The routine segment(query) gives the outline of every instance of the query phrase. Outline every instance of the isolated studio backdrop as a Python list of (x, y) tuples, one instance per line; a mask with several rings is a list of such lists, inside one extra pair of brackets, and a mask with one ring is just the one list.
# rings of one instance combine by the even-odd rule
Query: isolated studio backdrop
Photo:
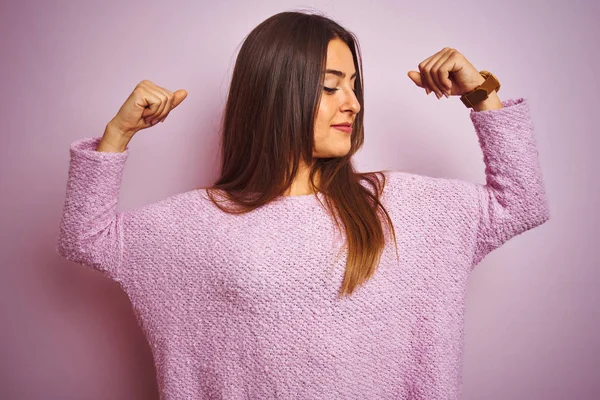
[(361, 1), (159, 2), (48, 2), (40, 1), (4, 2), (0, 5), (1, 131), (0, 161), (2, 270), (0, 313), (0, 399), (63, 398), (119, 398), (138, 399), (157, 398), (152, 356), (127, 299), (118, 286), (94, 270), (64, 260), (54, 251), (65, 192), (70, 143), (75, 139), (99, 135), (139, 80), (147, 79), (171, 90), (186, 89), (189, 97), (162, 124), (139, 133), (132, 142), (120, 196), (120, 211), (141, 206), (212, 182), (217, 173), (218, 126), (239, 44), (250, 30), (270, 15), (293, 9), (318, 9), (357, 34), (363, 54), (365, 97), (365, 146), (354, 158), (359, 172), (387, 169), (485, 183), (483, 157), (467, 110), (457, 97), (437, 99), (416, 86), (407, 76), (424, 58), (447, 46), (459, 50), (479, 69), (491, 70), (502, 83), (500, 99), (524, 97), (529, 101), (552, 218), (549, 222), (510, 241), (481, 261), (470, 278), (466, 312), (463, 398), (468, 399), (600, 399), (597, 376), (600, 366), (598, 211), (597, 149), (600, 145), (596, 119), (599, 109), (597, 39), (600, 35), (595, 19), (600, 12), (598, 2), (505, 1), (501, 3), (376, 1), (368, 4)]

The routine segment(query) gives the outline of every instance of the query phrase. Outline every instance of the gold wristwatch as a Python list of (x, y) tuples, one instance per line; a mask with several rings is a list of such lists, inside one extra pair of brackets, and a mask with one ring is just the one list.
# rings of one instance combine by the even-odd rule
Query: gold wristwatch
[(476, 104), (487, 99), (492, 91), (499, 92), (501, 86), (497, 78), (490, 71), (481, 70), (479, 73), (486, 79), (483, 83), (470, 92), (463, 94), (460, 98), (463, 103), (468, 108), (472, 108)]

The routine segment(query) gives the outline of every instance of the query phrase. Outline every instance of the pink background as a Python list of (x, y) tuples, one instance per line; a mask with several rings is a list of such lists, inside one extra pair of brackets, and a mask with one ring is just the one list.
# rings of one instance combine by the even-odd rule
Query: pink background
[(152, 356), (123, 291), (96, 271), (64, 260), (54, 252), (66, 187), (70, 142), (83, 137), (98, 136), (139, 81), (146, 79), (171, 90), (185, 88), (190, 95), (164, 122), (135, 136), (122, 187), (120, 209), (142, 206), (201, 185), (209, 185), (217, 174), (217, 129), (238, 47), (252, 28), (272, 14), (301, 7), (320, 9), (358, 35), (364, 56), (366, 144), (355, 160), (360, 171), (391, 169), (485, 183), (484, 163), (468, 111), (457, 97), (439, 100), (424, 93), (407, 76), (421, 61), (445, 47), (457, 48), (475, 67), (493, 71), (502, 83), (499, 98), (526, 97), (530, 103), (551, 210), (551, 221), (512, 240), (488, 256), (471, 275), (467, 303), (463, 399), (600, 399), (600, 328), (598, 178), (599, 55), (598, 50), (600, 5), (592, 1), (508, 1), (496, 2), (320, 1), (134, 2), (40, 1), (2, 2), (0, 6), (1, 130), (0, 178), (2, 269), (0, 312), (0, 399), (157, 399)]

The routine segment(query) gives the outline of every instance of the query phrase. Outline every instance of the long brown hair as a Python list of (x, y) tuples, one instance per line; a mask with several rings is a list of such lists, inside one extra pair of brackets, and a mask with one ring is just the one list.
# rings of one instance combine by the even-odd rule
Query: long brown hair
[[(226, 213), (239, 214), (250, 212), (283, 195), (290, 188), (302, 160), (310, 169), (310, 184), (318, 200), (333, 218), (338, 229), (345, 228), (348, 253), (345, 274), (339, 295), (351, 295), (357, 286), (365, 282), (374, 274), (385, 245), (385, 236), (379, 216), (384, 217), (397, 246), (395, 232), (391, 218), (379, 200), (387, 179), (382, 172), (359, 173), (355, 171), (351, 158), (364, 143), (363, 119), (364, 111), (363, 99), (362, 62), (358, 42), (354, 34), (325, 16), (312, 13), (287, 11), (272, 16), (261, 23), (247, 35), (237, 57), (222, 121), (220, 176), (207, 193), (213, 203)], [(344, 157), (326, 158), (312, 158), (315, 119), (321, 98), (328, 44), (334, 38), (342, 39), (351, 50), (356, 70), (355, 92), (362, 109), (355, 118), (351, 140), (351, 150)], [(320, 192), (325, 195), (325, 206), (315, 193)], [(214, 195), (218, 191), (224, 200), (216, 200)], [(229, 208), (219, 203), (231, 202)], [(318, 185), (313, 179), (319, 175)]]

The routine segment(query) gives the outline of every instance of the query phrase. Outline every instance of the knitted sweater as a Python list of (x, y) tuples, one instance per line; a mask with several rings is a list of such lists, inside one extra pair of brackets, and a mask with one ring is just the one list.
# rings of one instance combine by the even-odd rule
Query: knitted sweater
[(69, 172), (57, 251), (68, 260), (93, 267), (117, 282), (128, 296), (139, 323), (149, 343), (156, 366), (161, 399), (456, 399), (460, 398), (465, 297), (469, 272), (490, 252), (511, 238), (548, 221), (549, 212), (527, 99), (519, 98), (502, 101), (505, 108), (475, 112), (469, 113), (482, 148), (487, 183), (482, 185), (454, 179), (436, 178), (404, 172), (385, 171), (388, 180), (381, 199), (395, 225), (399, 255), (397, 260), (393, 240), (388, 242), (375, 275), (349, 297), (338, 297), (346, 262), (346, 249), (341, 249), (345, 236), (338, 234), (334, 223), (314, 195), (284, 196), (246, 215), (229, 215), (210, 203), (204, 190), (191, 190), (133, 210), (117, 211), (119, 192), (129, 148), (122, 153), (96, 152), (100, 136), (76, 140), (71, 144)]

